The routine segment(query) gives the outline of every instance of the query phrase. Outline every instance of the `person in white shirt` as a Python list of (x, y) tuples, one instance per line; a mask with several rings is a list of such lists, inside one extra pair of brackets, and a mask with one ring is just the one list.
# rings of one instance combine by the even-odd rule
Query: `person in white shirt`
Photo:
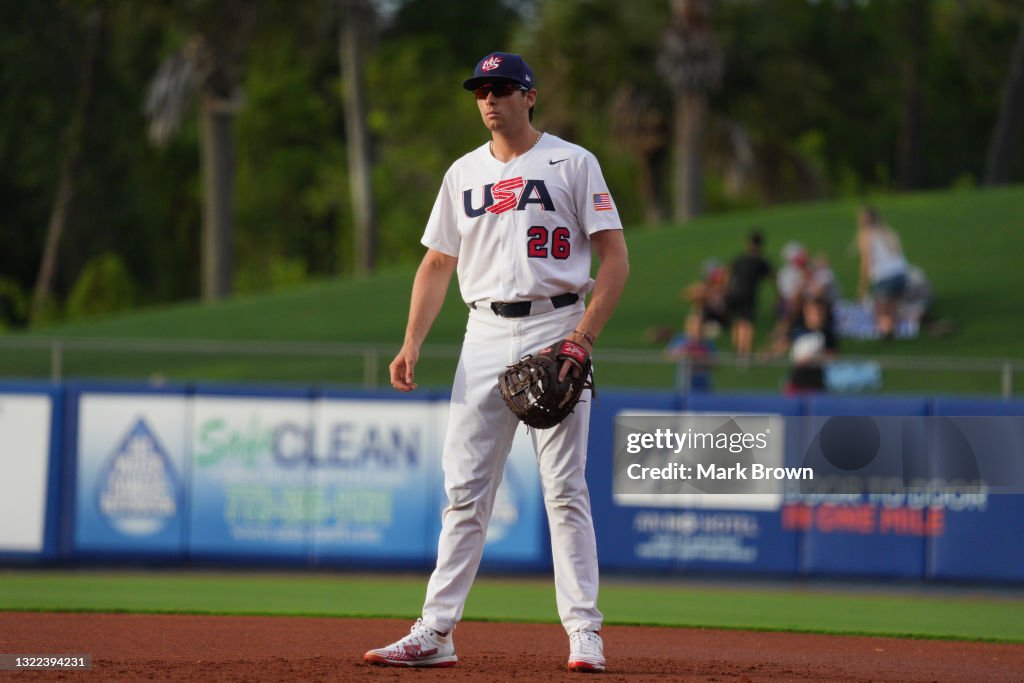
[(858, 291), (861, 300), (870, 292), (875, 320), (879, 334), (884, 338), (892, 338), (894, 329), (896, 313), (907, 285), (907, 264), (898, 235), (886, 225), (879, 211), (873, 207), (865, 206), (858, 212), (857, 241), (861, 264)]
[[(444, 512), (436, 567), (428, 583), (422, 614), (407, 636), (390, 645), (365, 653), (366, 662), (398, 666), (451, 666), (457, 662), (452, 636), (479, 565), (493, 502), (518, 423), (498, 393), (498, 378), (509, 364), (566, 336), (590, 351), (616, 307), (629, 274), (628, 256), (620, 219), (596, 158), (588, 150), (532, 127), (532, 116), (537, 97), (532, 71), (520, 55), (498, 52), (485, 56), (462, 86), (473, 93), (491, 140), (457, 160), (446, 173), (421, 241), (427, 250), (415, 277), (404, 344), (390, 367), (392, 385), (401, 392), (416, 389), (415, 370), (421, 346), (442, 304), (453, 273), (457, 271), (460, 292), (469, 309), (466, 333), (455, 376), (443, 460), (448, 506)], [(538, 461), (551, 538), (557, 607), (570, 641), (569, 670), (604, 671), (602, 615), (597, 607), (598, 572), (595, 536), (585, 476), (590, 407), (588, 400), (556, 428), (530, 430)], [(601, 264), (591, 280), (592, 252)]]
[(807, 277), (807, 251), (800, 243), (792, 241), (786, 243), (781, 250), (782, 265), (778, 270), (776, 276), (776, 288), (779, 300), (779, 306), (778, 317), (785, 320), (790, 320), (794, 318), (799, 307), (800, 301)]

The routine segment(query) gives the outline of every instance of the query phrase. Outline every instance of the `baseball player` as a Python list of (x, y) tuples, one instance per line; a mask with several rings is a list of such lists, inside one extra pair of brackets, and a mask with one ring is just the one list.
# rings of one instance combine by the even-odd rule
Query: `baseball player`
[[(421, 616), (404, 639), (364, 654), (367, 662), (398, 666), (453, 666), (457, 661), (452, 636), (480, 562), (492, 507), (518, 423), (498, 393), (498, 378), (510, 363), (566, 337), (591, 350), (618, 302), (629, 272), (628, 257), (620, 220), (596, 158), (585, 149), (533, 128), (532, 115), (537, 96), (532, 71), (520, 55), (497, 52), (485, 56), (462, 86), (473, 93), (491, 140), (457, 160), (447, 171), (421, 241), (428, 248), (415, 276), (404, 344), (390, 366), (391, 383), (399, 392), (415, 390), (415, 369), (422, 344), (441, 307), (453, 273), (457, 271), (461, 294), (469, 309), (466, 333), (454, 380), (443, 460), (448, 505), (444, 511), (436, 567), (429, 581)], [(571, 416), (553, 428), (531, 430), (549, 522), (558, 612), (570, 639), (569, 670), (603, 671), (602, 613), (597, 609), (598, 571), (594, 529), (585, 477), (590, 402), (582, 402)], [(592, 250), (601, 263), (594, 279), (590, 279)], [(571, 369), (567, 361), (560, 376)]]

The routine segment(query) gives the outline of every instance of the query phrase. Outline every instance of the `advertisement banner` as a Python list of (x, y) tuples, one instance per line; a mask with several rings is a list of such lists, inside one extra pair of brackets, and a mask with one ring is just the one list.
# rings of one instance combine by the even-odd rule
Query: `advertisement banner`
[(798, 535), (781, 528), (778, 513), (749, 509), (724, 510), (704, 509), (668, 509), (662, 507), (655, 509), (624, 510), (623, 514), (631, 521), (632, 534), (628, 537), (630, 556), (622, 559), (629, 562), (628, 567), (644, 569), (670, 568), (709, 571), (732, 571), (762, 573), (790, 573), (796, 571)]
[(1024, 496), (1013, 494), (976, 494), (964, 496), (951, 497), (944, 501), (942, 534), (930, 539), (929, 548), (928, 578), (980, 581), (996, 580), (1005, 581), (1024, 581), (1024, 518)]
[(324, 399), (316, 402), (314, 450), (309, 464), (312, 470), (311, 507), (315, 553), (318, 558), (382, 558), (426, 562), (437, 540), (432, 534), (434, 490), (441, 480), (440, 449), (443, 427), (437, 404), (424, 402)]
[(0, 393), (0, 470), (3, 474), (0, 478), (0, 552), (41, 553), (44, 548), (47, 494), (51, 443), (52, 398), (48, 395), (36, 395), (25, 393)]
[(186, 442), (187, 398), (179, 395), (83, 392), (78, 395), (74, 544), (78, 551), (116, 551), (179, 554), (184, 550), (183, 523), (187, 474)]
[(847, 397), (816, 395), (808, 400), (808, 415), (819, 418), (809, 423), (813, 437), (804, 456), (830, 475), (813, 483), (814, 491), (803, 490), (789, 498), (783, 510), (783, 528), (803, 531), (800, 573), (848, 576), (873, 576), (919, 578), (924, 576), (926, 539), (940, 532), (942, 510), (935, 511), (906, 490), (885, 491), (885, 480), (901, 479), (905, 461), (909, 471), (916, 469), (921, 451), (920, 431), (914, 422), (882, 417), (911, 418), (929, 414), (928, 401), (917, 397)]
[[(505, 467), (502, 481), (497, 491), (485, 540), (483, 563), (510, 564), (535, 564), (547, 562), (545, 539), (546, 518), (536, 457), (531, 438), (525, 426), (519, 425)], [(441, 516), (448, 502), (443, 487), (443, 476), (440, 470), (435, 488), (434, 507), (430, 512), (432, 524), (429, 540), (430, 559), (435, 561), (437, 540), (441, 529)], [(447, 424), (448, 404), (439, 404), (437, 408), (440, 418), (438, 422), (442, 427)], [(439, 438), (439, 451), (443, 444), (444, 434), (442, 428)]]
[(672, 514), (673, 510), (650, 510), (642, 508), (624, 508), (614, 503), (613, 499), (615, 420), (624, 411), (644, 411), (654, 413), (679, 410), (681, 406), (677, 395), (667, 392), (630, 392), (604, 391), (592, 408), (588, 453), (587, 478), (597, 541), (599, 563), (602, 569), (654, 569), (667, 572), (675, 566), (675, 560), (661, 556), (647, 557), (637, 546), (646, 536), (639, 536), (640, 530), (662, 522), (643, 515), (650, 513), (657, 516)]
[[(1017, 493), (990, 494), (976, 490), (967, 494), (945, 496), (938, 501), (945, 510), (943, 535), (929, 539), (927, 577), (937, 579), (1024, 581), (1024, 545), (1020, 541), (1024, 536), (1024, 495)], [(951, 423), (964, 429), (942, 445), (955, 454), (964, 451), (965, 442), (976, 441), (969, 451), (985, 462), (994, 451), (1003, 456), (1015, 452), (1020, 453), (1024, 439), (1024, 432), (1020, 431), (1021, 419), (1024, 414), (1024, 400), (1015, 400), (938, 398), (934, 403), (934, 415), (939, 416), (957, 416)], [(1001, 470), (995, 482), (997, 491), (1014, 477), (1019, 481), (1024, 458), (1018, 456), (1007, 459), (1018, 468), (1016, 472)], [(966, 416), (984, 417), (983, 421), (962, 419)], [(998, 420), (999, 416), (1017, 418), (1010, 420)]]
[(612, 500), (629, 521), (627, 566), (655, 569), (660, 568), (781, 572), (796, 570), (796, 535), (781, 529), (778, 512), (784, 493), (775, 479), (759, 478), (756, 472), (789, 472), (793, 463), (786, 460), (788, 433), (783, 416), (775, 414), (711, 414), (687, 412), (622, 410), (616, 415), (612, 443)]
[(945, 547), (952, 513), (983, 512), (991, 495), (1019, 493), (1024, 485), (1024, 417), (833, 416), (808, 418), (813, 436), (804, 452), (804, 462), (815, 468), (816, 480), (794, 490), (783, 512), (784, 527), (806, 532), (802, 567), (807, 573), (924, 577), (927, 546)]
[[(772, 398), (610, 392), (594, 405), (587, 473), (602, 568), (615, 570), (704, 571), (1024, 581), (1024, 554), (1018, 542), (1024, 527), (1024, 402), (965, 399), (815, 397), (798, 401)], [(79, 559), (103, 553), (132, 559), (195, 557), (243, 563), (258, 558), (291, 562), (420, 567), (433, 561), (445, 500), (441, 463), (448, 404), (431, 396), (403, 400), (382, 393), (336, 394), (314, 400), (309, 391), (185, 388), (71, 384), (64, 402), (62, 388), (0, 386), (0, 555), (16, 557), (72, 551)], [(486, 538), (484, 562), (494, 568), (535, 569), (549, 566), (542, 492), (530, 435), (521, 427), (508, 458)], [(68, 472), (61, 468), (62, 435), (69, 435)], [(70, 530), (70, 547), (60, 547), (60, 530)], [(67, 527), (58, 527), (58, 513), (70, 517)], [(61, 499), (61, 480), (71, 483)]]
[(273, 398), (197, 395), (193, 397), (192, 427), (190, 431), (191, 475), (191, 508), (189, 522), (189, 551), (196, 556), (250, 555), (281, 556), (302, 559), (310, 553), (314, 495), (311, 484), (310, 462), (312, 451), (313, 419), (312, 402), (305, 398)]

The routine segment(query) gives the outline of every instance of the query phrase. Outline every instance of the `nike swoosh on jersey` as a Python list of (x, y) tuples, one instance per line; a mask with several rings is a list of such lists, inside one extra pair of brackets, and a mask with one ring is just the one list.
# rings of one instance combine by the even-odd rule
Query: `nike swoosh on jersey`
[(568, 160), (568, 158), (562, 158), (564, 159), (556, 160), (549, 160), (549, 165), (555, 165)]

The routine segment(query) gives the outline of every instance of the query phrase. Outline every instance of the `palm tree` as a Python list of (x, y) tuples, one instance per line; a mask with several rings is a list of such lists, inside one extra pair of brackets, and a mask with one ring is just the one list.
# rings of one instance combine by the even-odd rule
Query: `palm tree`
[(1004, 89), (1001, 111), (991, 138), (986, 167), (985, 184), (995, 185), (1008, 183), (1011, 179), (1011, 170), (1016, 144), (1024, 117), (1024, 17), (1022, 17), (1020, 28), (1011, 57), (1006, 83)]
[(198, 94), (201, 123), (201, 153), (204, 193), (201, 283), (202, 298), (208, 301), (227, 297), (230, 293), (233, 274), (234, 250), (233, 194), (234, 168), (233, 122), (241, 104), (240, 83), (241, 58), (254, 16), (256, 3), (252, 0), (212, 0), (199, 4), (194, 14), (186, 19), (193, 32), (183, 47), (165, 59), (150, 84), (145, 104), (151, 140), (158, 145), (164, 145), (178, 129), (193, 98)]
[(720, 84), (722, 69), (722, 58), (711, 24), (713, 0), (672, 0), (670, 22), (662, 37), (658, 68), (672, 90), (674, 101), (673, 123), (675, 220), (684, 221), (702, 213), (703, 165), (704, 144), (707, 127), (708, 93)]
[(339, 53), (344, 91), (344, 107), (350, 187), (353, 202), (355, 245), (355, 272), (360, 275), (371, 274), (375, 264), (376, 240), (376, 217), (373, 199), (372, 166), (369, 135), (366, 122), (367, 111), (364, 60), (367, 42), (375, 24), (375, 12), (370, 0), (341, 0), (343, 13), (339, 37)]
[(638, 171), (637, 183), (643, 201), (646, 221), (652, 224), (658, 224), (666, 221), (667, 215), (662, 187), (665, 165), (663, 161), (668, 145), (667, 119), (650, 94), (631, 83), (624, 83), (617, 88), (610, 104), (613, 136), (616, 142), (634, 156)]
[(63, 154), (60, 167), (56, 192), (48, 223), (45, 245), (33, 294), (30, 318), (34, 324), (46, 319), (52, 298), (58, 266), (60, 246), (69, 221), (73, 203), (77, 190), (84, 138), (94, 93), (95, 74), (99, 67), (100, 44), (104, 26), (103, 5), (99, 4), (89, 11), (85, 17), (85, 40), (82, 51), (78, 88), (73, 111), (64, 135)]
[(922, 122), (924, 118), (924, 102), (922, 87), (925, 75), (932, 9), (931, 0), (905, 0), (898, 6), (900, 12), (896, 26), (900, 33), (901, 56), (900, 63), (902, 92), (900, 129), (896, 159), (896, 173), (899, 187), (904, 190), (916, 190), (920, 183), (922, 140)]

